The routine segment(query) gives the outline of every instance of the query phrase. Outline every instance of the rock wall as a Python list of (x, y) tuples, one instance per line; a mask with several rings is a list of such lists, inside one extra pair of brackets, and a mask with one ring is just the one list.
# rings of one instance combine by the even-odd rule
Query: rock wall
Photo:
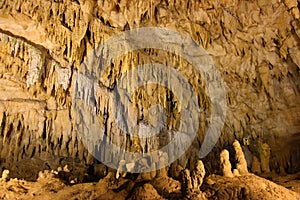
[[(226, 85), (227, 95), (227, 114), (221, 137), (214, 149), (204, 160), (208, 172), (218, 171), (219, 153), (223, 148), (232, 144), (235, 139), (241, 141), (246, 137), (249, 141), (249, 152), (258, 158), (262, 158), (258, 146), (264, 142), (271, 148), (270, 170), (278, 172), (294, 172), (300, 169), (300, 149), (298, 144), (300, 140), (300, 120), (299, 82), (300, 56), (299, 45), (300, 39), (299, 2), (295, 0), (275, 1), (254, 0), (250, 1), (240, 0), (225, 1), (221, 0), (206, 1), (184, 0), (177, 1), (169, 0), (136, 1), (78, 0), (41, 1), (43, 0), (15, 1), (3, 0), (0, 4), (0, 125), (0, 145), (1, 165), (7, 168), (15, 166), (25, 159), (41, 159), (41, 168), (61, 164), (63, 158), (69, 158), (74, 163), (89, 164), (96, 163), (95, 159), (87, 152), (76, 130), (76, 123), (80, 117), (72, 111), (72, 93), (75, 74), (84, 66), (82, 64), (87, 57), (102, 41), (119, 32), (135, 28), (152, 26), (169, 28), (191, 36), (199, 44), (211, 55)], [(106, 135), (112, 135), (116, 130), (116, 125), (107, 119), (109, 98), (106, 94), (123, 72), (138, 64), (158, 62), (171, 66), (175, 66), (187, 77), (194, 88), (206, 88), (200, 75), (196, 73), (186, 61), (175, 55), (157, 50), (131, 52), (119, 59), (109, 69), (98, 87), (98, 104), (94, 106), (98, 111), (99, 120), (106, 129)], [(168, 128), (172, 129), (179, 116), (176, 101), (170, 92), (155, 86), (159, 99), (151, 98), (154, 94), (142, 89), (137, 92), (133, 103), (142, 105), (138, 109), (147, 108), (154, 102), (165, 104), (169, 113)], [(185, 167), (195, 160), (209, 123), (210, 102), (204, 90), (197, 93), (199, 97), (199, 104), (208, 113), (202, 113), (198, 137), (182, 160), (187, 157), (189, 162), (177, 162)], [(132, 140), (128, 138), (128, 143), (122, 145), (129, 149)], [(140, 114), (139, 119), (144, 121), (144, 114)]]

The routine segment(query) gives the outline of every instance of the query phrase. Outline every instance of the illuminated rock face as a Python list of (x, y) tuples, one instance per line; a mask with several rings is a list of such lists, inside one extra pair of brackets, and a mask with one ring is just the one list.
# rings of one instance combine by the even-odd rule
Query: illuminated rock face
[[(32, 170), (61, 165), (62, 159), (68, 159), (71, 163), (92, 164), (96, 161), (86, 150), (75, 128), (81, 116), (72, 111), (74, 83), (77, 72), (82, 69), (82, 64), (86, 58), (101, 42), (122, 31), (142, 27), (156, 26), (169, 28), (191, 36), (199, 44), (212, 56), (226, 86), (227, 96), (227, 114), (222, 134), (215, 148), (203, 161), (209, 173), (219, 168), (219, 152), (226, 146), (232, 144), (235, 139), (242, 141), (244, 137), (249, 139), (249, 149), (253, 156), (262, 159), (258, 146), (263, 143), (269, 146), (271, 154), (269, 163), (264, 164), (263, 170), (295, 172), (300, 169), (299, 155), (300, 105), (299, 87), (300, 53), (299, 48), (300, 26), (297, 0), (293, 0), (281, 2), (276, 0), (266, 1), (261, 0), (249, 1), (234, 0), (230, 1), (146, 1), (58, 1), (54, 2), (37, 0), (23, 1), (19, 0), (13, 2), (4, 0), (0, 4), (0, 156), (2, 165), (10, 168), (31, 158), (36, 163)], [(108, 107), (110, 102), (109, 91), (123, 73), (137, 65), (158, 62), (175, 67), (189, 80), (194, 89), (198, 88), (199, 106), (206, 111), (200, 114), (198, 137), (189, 150), (177, 163), (184, 168), (196, 159), (208, 125), (211, 107), (203, 79), (186, 61), (173, 54), (157, 50), (142, 50), (129, 53), (120, 58), (107, 71), (100, 84), (85, 83), (82, 92), (88, 95), (97, 95), (98, 100), (94, 106), (97, 111), (100, 124), (109, 136), (117, 130)], [(154, 84), (140, 89), (134, 94), (133, 101), (140, 113), (137, 117), (140, 121), (151, 121), (148, 111), (152, 104), (159, 104), (165, 106), (167, 113), (166, 131), (165, 137), (135, 142), (134, 138), (114, 139), (114, 142), (126, 149), (132, 149), (134, 145), (141, 151), (151, 151), (151, 147), (157, 147), (162, 140), (167, 140), (180, 117), (179, 106), (171, 92)], [(91, 87), (97, 87), (98, 94), (88, 93)], [(11, 171), (10, 176), (18, 176)]]

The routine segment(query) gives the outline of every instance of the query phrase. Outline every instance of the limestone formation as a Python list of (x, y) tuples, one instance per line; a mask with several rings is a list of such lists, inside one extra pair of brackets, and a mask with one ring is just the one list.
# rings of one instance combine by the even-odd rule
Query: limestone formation
[(8, 181), (9, 177), (9, 170), (4, 170), (2, 173), (2, 177), (0, 179), (0, 183), (1, 181), (4, 182)]
[(133, 137), (132, 142), (131, 151), (134, 153), (141, 153), (142, 151), (142, 147), (140, 146), (140, 142), (138, 137)]
[[(206, 197), (199, 187), (211, 187), (212, 199), (253, 199), (256, 192), (264, 199), (264, 194), (272, 199), (297, 199), (291, 194), (284, 198), (277, 191), (282, 191), (269, 182), (262, 181), (253, 175), (244, 176), (250, 167), (253, 173), (270, 173), (270, 168), (277, 172), (294, 172), (300, 169), (299, 155), (300, 83), (300, 43), (299, 0), (152, 0), (148, 1), (104, 0), (1, 0), (0, 5), (0, 169), (5, 169), (0, 180), (0, 199), (14, 199), (7, 194), (16, 191), (28, 198), (47, 199), (51, 194), (59, 198), (58, 189), (73, 189), (65, 199), (163, 199), (202, 199)], [(168, 34), (158, 48), (143, 48), (143, 42), (152, 39), (154, 35), (143, 35), (139, 44), (132, 44), (129, 37), (119, 49), (125, 52), (116, 58), (110, 57), (116, 52), (98, 48), (100, 44), (123, 32), (142, 27), (156, 27), (169, 29), (184, 34), (204, 49), (203, 53), (190, 51), (188, 46), (180, 44), (179, 54), (171, 47), (166, 50), (159, 49), (167, 43), (176, 44), (178, 40), (170, 41)], [(175, 89), (188, 81), (197, 99), (196, 105), (200, 124), (196, 127), (187, 127), (185, 113), (194, 105), (180, 102), (180, 97), (185, 100), (192, 98), (183, 92), (178, 96), (169, 88), (157, 83), (163, 78), (178, 80)], [(228, 187), (217, 180), (212, 180), (207, 184), (202, 184), (205, 173), (203, 162), (198, 160), (199, 149), (207, 145), (202, 142), (209, 131), (220, 135), (215, 146), (205, 159), (207, 172), (218, 171), (220, 163), (223, 177), (217, 176), (235, 186)], [(226, 117), (222, 129), (216, 130), (214, 124), (223, 113), (219, 101), (211, 102), (220, 91), (214, 89), (220, 84), (208, 84), (215, 79), (220, 83), (224, 82), (226, 93)], [(193, 131), (196, 136), (186, 152), (170, 166), (170, 162), (189, 134), (176, 132), (180, 126)], [(38, 180), (48, 195), (41, 197), (38, 192), (16, 180), (17, 186), (10, 186), (8, 179), (14, 177)], [(148, 68), (140, 73), (149, 75), (154, 79), (136, 87), (134, 80), (141, 78), (132, 76), (132, 69), (149, 64)], [(164, 65), (167, 72), (173, 67), (180, 76), (167, 76), (163, 73), (151, 73), (154, 64)], [(235, 140), (236, 169), (232, 169), (227, 149), (220, 152)], [(202, 55), (209, 55), (213, 66), (220, 74), (220, 78), (206, 69), (207, 57)], [(118, 153), (124, 151), (136, 153), (132, 158), (116, 159)], [(169, 151), (161, 150), (178, 136), (179, 140)], [(244, 138), (251, 140), (244, 152), (239, 143)], [(191, 62), (185, 57), (199, 55), (200, 63)], [(78, 183), (98, 181), (97, 185), (89, 182), (86, 188), (81, 185), (65, 186)], [(151, 172), (136, 174), (130, 172), (150, 168)], [(142, 49), (126, 52), (126, 47), (138, 47)], [(118, 169), (110, 169), (101, 163), (110, 163)], [(152, 137), (147, 133), (157, 129), (158, 134)], [(156, 151), (158, 155), (151, 157), (147, 153)], [(187, 55), (180, 55), (181, 50), (187, 50)], [(197, 63), (205, 72), (197, 71)], [(128, 77), (128, 81), (121, 82), (124, 75)], [(112, 149), (109, 142), (119, 148)], [(105, 60), (112, 61), (105, 67)], [(115, 88), (122, 82), (120, 90)], [(128, 119), (130, 123), (119, 123)], [(122, 92), (128, 88), (131, 93)], [(196, 160), (196, 166), (189, 166)], [(85, 192), (77, 193), (79, 188)]]
[(300, 15), (299, 17), (299, 8), (297, 7), (299, 2), (299, 0), (297, 3), (297, 0), (283, 0), (284, 3), (296, 19), (299, 19)]
[(220, 163), (223, 176), (228, 177), (233, 177), (232, 168), (229, 158), (229, 154), (228, 150), (224, 149), (224, 151), (223, 149), (220, 155)]
[[(134, 91), (130, 102), (137, 110), (136, 122), (148, 121), (146, 110), (155, 104), (162, 105), (166, 111), (166, 123), (159, 136), (139, 141), (119, 130), (114, 114), (113, 92), (120, 77), (135, 67), (143, 64), (158, 63), (173, 67), (185, 78), (188, 79), (199, 100), (199, 106), (206, 112), (200, 112), (200, 125), (196, 140), (178, 162), (184, 170), (192, 159), (191, 152), (199, 152), (199, 143), (202, 142), (209, 124), (212, 111), (218, 111), (218, 105), (211, 105), (210, 97), (204, 75), (200, 73), (180, 55), (155, 49), (140, 50), (129, 52), (114, 60), (106, 71), (91, 71), (91, 67), (101, 63), (85, 62), (101, 42), (125, 30), (131, 30), (141, 27), (163, 27), (186, 34), (202, 47), (210, 55), (226, 86), (227, 105), (225, 125), (216, 148), (222, 149), (236, 138), (240, 141), (247, 133), (256, 143), (258, 136), (275, 152), (280, 152), (280, 156), (275, 156), (272, 162), (277, 163), (279, 168), (291, 171), (300, 167), (300, 163), (289, 160), (297, 160), (300, 149), (299, 145), (289, 145), (288, 138), (296, 136), (300, 129), (299, 120), (300, 116), (299, 87), (299, 69), (300, 65), (299, 40), (299, 0), (288, 0), (218, 1), (174, 0), (130, 1), (106, 0), (98, 1), (82, 0), (39, 1), (41, 0), (11, 1), (5, 0), (0, 3), (0, 148), (1, 168), (16, 169), (10, 173), (24, 174), (20, 167), (14, 167), (28, 159), (41, 159), (33, 173), (43, 170), (48, 165), (56, 169), (61, 159), (67, 158), (71, 160), (67, 166), (82, 167), (99, 163), (88, 151), (82, 141), (82, 133), (91, 127), (81, 113), (85, 112), (92, 113), (93, 118), (89, 121), (97, 122), (107, 137), (105, 142), (99, 138), (99, 145), (91, 152), (96, 152), (109, 163), (114, 163), (113, 154), (107, 148), (106, 141), (111, 141), (122, 149), (133, 152), (149, 152), (151, 147), (161, 148), (173, 139), (172, 130), (176, 130), (182, 111), (177, 98), (167, 89), (160, 86), (149, 84)], [(263, 172), (268, 172), (268, 155), (260, 157)], [(212, 171), (219, 166), (216, 160), (206, 167)], [(80, 93), (79, 98), (73, 98), (75, 92)], [(78, 77), (82, 78), (81, 84), (75, 81)], [(161, 77), (160, 73), (153, 77)], [(124, 110), (131, 115), (130, 110)], [(247, 170), (239, 168), (240, 172)], [(103, 76), (96, 78), (99, 73)]]
[(63, 171), (62, 167), (60, 165), (57, 169), (57, 172)]
[(135, 167), (135, 163), (133, 162), (128, 162), (130, 163), (126, 163), (126, 169), (128, 172), (132, 172)]
[(123, 177), (123, 179), (126, 175), (127, 173), (126, 169), (127, 171), (126, 166), (126, 162), (125, 160), (121, 160), (119, 163), (119, 166), (116, 173), (116, 179), (120, 179), (118, 178)]
[(270, 164), (269, 164), (271, 153), (270, 155), (270, 150), (271, 150), (268, 144), (266, 143), (262, 143), (260, 140), (258, 143), (259, 152), (261, 167), (262, 172), (267, 173), (271, 172), (270, 171)]
[(241, 175), (246, 174), (248, 173), (247, 164), (244, 154), (239, 142), (236, 139), (233, 144), (234, 150), (235, 150), (236, 162), (237, 160), (236, 168)]
[(190, 172), (190, 170), (186, 169), (183, 172), (183, 181), (185, 192), (185, 198), (190, 199), (197, 199), (203, 196), (200, 189), (201, 185), (202, 185), (205, 174), (205, 169), (202, 161), (200, 159), (196, 164), (194, 169)]
[(70, 172), (69, 166), (67, 165), (66, 165), (63, 167), (63, 171), (66, 172)]
[(238, 169), (233, 169), (233, 175), (236, 177), (241, 176), (241, 175)]

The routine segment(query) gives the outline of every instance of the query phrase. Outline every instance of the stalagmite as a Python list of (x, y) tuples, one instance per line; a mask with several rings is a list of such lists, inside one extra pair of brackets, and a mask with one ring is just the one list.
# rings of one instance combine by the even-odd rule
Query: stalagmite
[(229, 154), (228, 150), (224, 149), (224, 151), (223, 149), (220, 155), (220, 165), (223, 175), (223, 176), (228, 177), (233, 177), (232, 169), (231, 164), (229, 158)]
[(203, 195), (201, 192), (200, 188), (203, 182), (203, 181), (205, 174), (205, 169), (202, 161), (200, 160), (198, 160), (196, 164), (194, 169), (190, 172), (190, 170), (186, 169), (183, 172), (183, 182), (185, 189), (185, 198), (190, 199), (197, 199), (202, 197)]
[(120, 179), (118, 178), (122, 177), (124, 178), (125, 177), (127, 173), (126, 172), (126, 161), (124, 160), (122, 160), (119, 162), (119, 166), (116, 173), (116, 179)]
[(233, 175), (236, 177), (241, 176), (241, 175), (238, 169), (233, 169)]
[(9, 170), (4, 170), (2, 173), (2, 177), (0, 179), (0, 183), (1, 181), (4, 182), (8, 181), (9, 177)]
[(260, 141), (258, 142), (259, 148), (259, 152), (261, 167), (262, 172), (267, 173), (271, 172), (270, 171), (270, 166), (269, 162), (270, 158), (270, 150), (271, 150), (268, 144), (267, 143), (263, 143)]
[(235, 150), (237, 164), (236, 167), (239, 172), (241, 175), (246, 174), (248, 173), (247, 164), (244, 154), (239, 142), (236, 139), (233, 144), (233, 146)]

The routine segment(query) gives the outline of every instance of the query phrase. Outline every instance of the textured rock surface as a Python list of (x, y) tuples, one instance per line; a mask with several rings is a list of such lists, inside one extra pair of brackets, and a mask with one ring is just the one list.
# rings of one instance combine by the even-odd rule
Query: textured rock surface
[(149, 184), (145, 184), (145, 185), (139, 187), (135, 189), (135, 190), (132, 195), (129, 199), (134, 200), (144, 199), (145, 200), (151, 199), (152, 200), (160, 200), (164, 199), (159, 195), (153, 186)]
[(295, 199), (299, 198), (299, 194), (294, 193), (281, 186), (279, 186), (272, 182), (252, 174), (231, 178), (222, 178), (215, 176), (209, 177), (214, 181), (214, 185), (204, 185), (203, 189), (206, 191), (206, 195), (208, 199), (251, 199), (266, 199), (264, 200), (273, 199)]
[[(224, 128), (216, 147), (203, 161), (215, 160), (206, 164), (209, 173), (218, 169), (219, 154), (223, 147), (232, 144), (235, 139), (240, 141), (246, 137), (250, 140), (249, 148), (252, 154), (261, 159), (262, 171), (266, 167), (273, 171), (295, 172), (300, 169), (299, 157), (300, 153), (299, 141), (300, 119), (299, 83), (300, 56), (299, 45), (300, 29), (298, 0), (279, 1), (275, 0), (267, 1), (260, 0), (210, 1), (161, 1), (157, 0), (149, 1), (92, 1), (88, 0), (72, 1), (44, 1), (40, 0), (16, 1), (2, 0), (0, 4), (0, 149), (1, 165), (7, 168), (20, 165), (28, 159), (34, 160), (38, 169), (28, 173), (36, 173), (42, 169), (55, 169), (59, 166), (63, 167), (66, 160), (70, 164), (76, 166), (96, 163), (95, 159), (86, 151), (76, 130), (80, 116), (71, 111), (74, 76), (86, 57), (99, 43), (118, 32), (139, 27), (152, 26), (166, 27), (189, 35), (212, 55), (226, 85), (228, 110)], [(113, 137), (116, 129), (108, 109), (109, 99), (109, 91), (120, 75), (134, 65), (152, 62), (161, 62), (179, 69), (190, 81), (194, 88), (205, 88), (202, 78), (194, 72), (189, 64), (177, 56), (156, 50), (132, 52), (116, 61), (114, 66), (110, 68), (98, 88), (97, 107), (99, 120), (106, 129), (106, 134)], [(179, 115), (176, 102), (169, 91), (153, 86), (160, 99), (151, 98), (154, 94), (142, 89), (137, 92), (133, 103), (140, 106), (139, 120), (147, 120), (142, 110), (157, 102), (168, 107), (169, 116), (168, 131), (174, 127)], [(199, 105), (208, 113), (201, 113), (201, 121), (197, 139), (187, 154), (177, 162), (184, 168), (192, 164), (197, 157), (209, 120), (211, 106), (205, 91), (199, 91)], [(268, 164), (258, 151), (258, 140), (270, 148), (270, 159)], [(132, 139), (119, 145), (128, 149)], [(136, 149), (145, 150), (147, 141)], [(13, 171), (10, 176), (23, 176)], [(156, 140), (147, 143), (157, 146)], [(118, 145), (123, 140), (117, 140)]]

